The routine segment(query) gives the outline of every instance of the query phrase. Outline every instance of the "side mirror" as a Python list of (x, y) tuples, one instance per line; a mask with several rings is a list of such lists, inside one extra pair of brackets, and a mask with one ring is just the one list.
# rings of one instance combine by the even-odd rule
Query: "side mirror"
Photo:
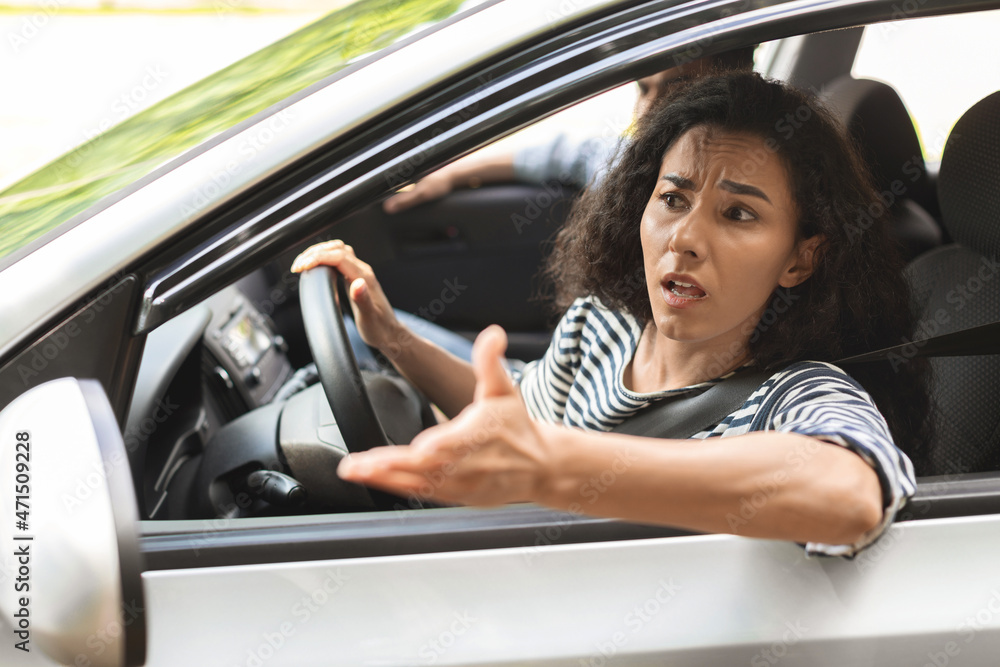
[(0, 664), (40, 664), (38, 653), (60, 664), (88, 667), (130, 667), (144, 665), (146, 650), (146, 620), (138, 536), (138, 510), (125, 447), (106, 394), (97, 381), (65, 378), (43, 384), (21, 395), (0, 412), (0, 608), (3, 643), (0, 647)]

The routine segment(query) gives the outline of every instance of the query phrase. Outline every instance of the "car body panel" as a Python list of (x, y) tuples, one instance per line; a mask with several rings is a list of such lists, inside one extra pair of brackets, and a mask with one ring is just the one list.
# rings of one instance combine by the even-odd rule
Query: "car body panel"
[[(913, 667), (954, 643), (965, 664), (986, 664), (1000, 652), (1000, 572), (993, 566), (1000, 543), (1000, 515), (896, 524), (876, 545), (855, 560), (805, 557), (802, 548), (790, 543), (718, 535), (386, 557), (148, 572), (144, 576), (151, 613), (150, 665), (171, 665), (193, 660), (204, 664), (251, 665), (254, 654), (268, 665), (515, 665), (597, 665), (614, 654), (613, 664), (641, 665), (774, 664), (765, 655), (780, 659), (781, 665)], [(943, 567), (961, 553), (964, 567)], [(240, 623), (218, 623), (238, 614)]]
[[(304, 543), (282, 542), (289, 531), (251, 520), (177, 521), (170, 530), (180, 547), (157, 552), (156, 568), (143, 574), (150, 621), (149, 664), (291, 665), (528, 664), (572, 665), (653, 664), (921, 665), (961, 657), (957, 664), (993, 665), (1000, 650), (1000, 573), (995, 564), (1000, 538), (996, 476), (979, 479), (975, 488), (950, 486), (959, 476), (937, 482), (957, 515), (974, 505), (989, 514), (903, 521), (857, 559), (807, 558), (795, 544), (715, 535), (634, 538), (635, 532), (610, 530), (590, 543), (570, 537), (558, 518), (539, 517), (502, 548), (477, 548), (463, 530), (489, 514), (453, 509), (453, 535), (437, 544), (422, 518), (407, 525), (408, 509), (393, 515), (316, 518)], [(479, 88), (471, 84), (510, 49), (546, 38), (570, 40), (590, 14), (608, 16), (615, 3), (509, 3), (510, 8), (547, 7), (562, 18), (547, 24), (497, 21), (497, 35), (459, 58), (447, 50), (400, 49), (399, 61), (417, 54), (439, 68), (403, 92), (378, 93), (398, 72), (364, 69), (287, 107), (289, 123), (279, 134), (267, 116), (109, 207), (0, 272), (0, 292), (20, 317), (0, 320), (0, 362), (41, 343), (38, 333), (110, 278), (133, 274), (144, 295), (136, 298), (133, 341), (253, 268), (309, 239), (332, 221), (393, 189), (392, 169), (423, 156), (404, 180), (562, 107), (655, 68), (693, 46), (722, 50), (737, 43), (892, 18), (897, 5), (885, 0), (718, 1), (655, 4), (605, 42), (557, 49), (510, 68), (510, 78)], [(358, 538), (368, 548), (361, 557), (329, 558), (318, 535), (348, 533), (350, 522), (377, 524), (382, 534)], [(266, 129), (275, 136), (223, 185), (214, 180), (247, 142)], [(1000, 2), (925, 1), (908, 16), (1000, 6)], [(151, 529), (140, 545), (151, 552), (167, 540)], [(420, 546), (399, 554), (393, 529), (403, 536)], [(717, 20), (704, 26), (683, 23), (714, 12)], [(637, 37), (652, 24), (662, 30), (646, 43)], [(475, 107), (493, 93), (497, 107)], [(216, 533), (225, 545), (207, 554)], [(377, 85), (360, 74), (385, 73)], [(270, 556), (254, 562), (262, 543)], [(319, 166), (311, 172), (303, 165), (315, 157)], [(393, 131), (376, 141), (375, 128)], [(461, 92), (449, 102), (448, 85)], [(470, 110), (459, 124), (448, 119)], [(312, 153), (333, 154), (326, 163)], [(440, 518), (427, 510), (427, 525)]]

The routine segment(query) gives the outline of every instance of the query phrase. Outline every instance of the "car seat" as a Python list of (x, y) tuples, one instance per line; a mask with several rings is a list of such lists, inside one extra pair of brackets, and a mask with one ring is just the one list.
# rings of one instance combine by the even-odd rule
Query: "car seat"
[(834, 80), (826, 89), (824, 97), (830, 109), (839, 116), (860, 148), (873, 176), (874, 184), (890, 211), (892, 235), (901, 242), (904, 258), (910, 260), (942, 243), (941, 229), (930, 213), (938, 209), (935, 191), (927, 174), (918, 137), (909, 114), (899, 96), (891, 86), (878, 81), (854, 78), (846, 75)]
[[(928, 252), (909, 264), (907, 272), (921, 318), (919, 339), (1000, 320), (1000, 223), (997, 213), (1000, 208), (1000, 91), (975, 104), (956, 124), (946, 144), (937, 187), (944, 225), (955, 242)], [(935, 437), (929, 449), (930, 472), (935, 475), (1000, 470), (1000, 356), (984, 355), (930, 359), (933, 371), (932, 396), (937, 406)]]

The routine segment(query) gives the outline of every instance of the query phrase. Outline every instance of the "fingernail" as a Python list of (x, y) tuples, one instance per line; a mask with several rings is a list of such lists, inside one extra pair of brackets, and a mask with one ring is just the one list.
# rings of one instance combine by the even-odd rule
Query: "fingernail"
[(356, 466), (353, 460), (349, 456), (341, 461), (337, 468), (338, 475), (342, 477), (351, 476), (356, 470)]

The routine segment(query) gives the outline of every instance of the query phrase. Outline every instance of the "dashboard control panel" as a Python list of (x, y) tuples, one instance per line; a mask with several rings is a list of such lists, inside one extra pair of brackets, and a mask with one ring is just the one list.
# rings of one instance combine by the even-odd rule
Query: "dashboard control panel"
[(223, 386), (239, 395), (247, 409), (253, 409), (269, 402), (291, 373), (292, 369), (285, 353), (287, 346), (283, 338), (274, 333), (267, 320), (239, 290), (224, 290), (229, 300), (224, 304), (213, 304), (214, 315), (204, 338), (206, 347), (217, 364), (214, 374), (223, 379)]

